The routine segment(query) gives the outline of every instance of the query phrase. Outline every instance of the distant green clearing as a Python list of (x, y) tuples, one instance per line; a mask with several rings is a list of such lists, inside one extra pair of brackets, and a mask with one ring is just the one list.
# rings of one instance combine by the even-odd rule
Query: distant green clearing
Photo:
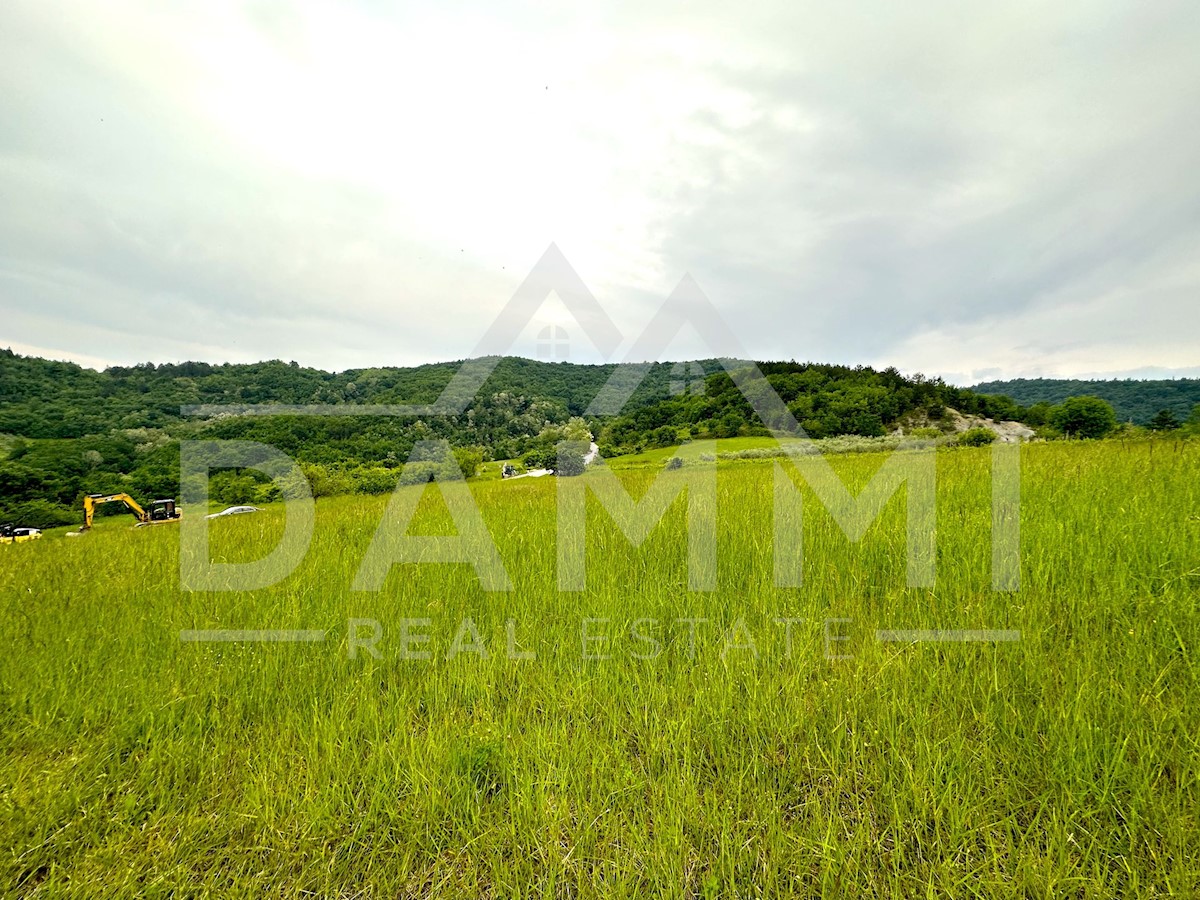
[(752, 449), (764, 449), (799, 444), (796, 438), (777, 438), (769, 436), (745, 436), (719, 439), (712, 441), (694, 441), (678, 446), (651, 449), (635, 454), (629, 454), (613, 458), (609, 463), (615, 468), (634, 468), (649, 464), (661, 464), (670, 456), (678, 455), (686, 461), (699, 461), (701, 452), (711, 452), (714, 443), (718, 452), (728, 452)]
[(870, 438), (852, 435), (816, 440), (786, 436), (746, 436), (708, 440), (690, 441), (681, 445), (651, 449), (640, 453), (617, 456), (606, 462), (615, 470), (623, 470), (663, 466), (671, 456), (680, 456), (685, 465), (714, 461), (712, 457), (723, 462), (739, 461), (757, 456), (783, 455), (787, 453), (806, 455), (817, 453), (831, 456), (847, 453), (876, 452), (898, 446), (902, 438), (896, 437)]
[[(938, 583), (933, 590), (906, 588), (903, 491), (854, 545), (805, 488), (804, 586), (773, 586), (771, 460), (718, 467), (718, 590), (687, 591), (685, 503), (680, 499), (637, 549), (590, 499), (586, 590), (560, 594), (555, 577), (556, 478), (470, 484), (514, 590), (487, 594), (466, 564), (395, 565), (379, 593), (351, 588), (390, 498), (351, 496), (318, 499), (313, 544), (297, 570), (282, 583), (253, 592), (181, 593), (177, 525), (133, 530), (124, 518), (105, 519), (86, 537), (0, 547), (0, 613), (7, 633), (0, 674), (0, 892), (10, 896), (643, 897), (1194, 896), (1200, 889), (1200, 669), (1200, 444), (1042, 443), (1023, 447), (1022, 591), (1010, 595), (991, 591), (989, 450), (938, 453)], [(265, 554), (283, 531), (282, 505), (260, 514), (211, 522), (212, 557), (242, 562)], [(314, 629), (328, 633), (322, 643), (183, 643), (180, 631), (199, 629)], [(902, 644), (876, 640), (877, 629), (1019, 629), (1018, 642)], [(654, 478), (688, 478), (690, 468), (659, 474), (670, 448), (623, 459), (646, 464), (618, 474), (638, 496)], [(448, 534), (452, 523), (435, 487), (423, 489), (415, 531)], [(847, 482), (860, 489), (885, 459), (879, 453), (832, 458)], [(378, 659), (349, 641), (351, 618), (379, 623)], [(429, 641), (410, 646), (431, 660), (404, 658), (403, 621)], [(768, 446), (770, 440), (737, 437), (720, 450)], [(790, 656), (780, 618), (795, 618)]]

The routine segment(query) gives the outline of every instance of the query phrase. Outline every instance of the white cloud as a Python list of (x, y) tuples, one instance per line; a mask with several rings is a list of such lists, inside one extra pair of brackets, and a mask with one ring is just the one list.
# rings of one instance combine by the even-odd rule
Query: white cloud
[[(1200, 156), (1198, 22), (1184, 10), (1121, 4), (1021, 4), (969, 10), (956, 4), (850, 7), (692, 5), (684, 16), (620, 5), (577, 12), (520, 4), (399, 9), (325, 2), (179, 5), (75, 3), (70, 11), (21, 2), (1, 12), (0, 189), (0, 296), (7, 339), (97, 359), (91, 335), (105, 333), (105, 360), (286, 358), (331, 368), (450, 359), (466, 355), (545, 247), (555, 240), (623, 330), (632, 336), (685, 272), (690, 270), (756, 356), (893, 364), (943, 372), (1107, 369), (1190, 365), (1200, 359), (1193, 305), (1200, 191), (1192, 160)], [(1069, 310), (1100, 306), (1085, 327), (1068, 327)]]

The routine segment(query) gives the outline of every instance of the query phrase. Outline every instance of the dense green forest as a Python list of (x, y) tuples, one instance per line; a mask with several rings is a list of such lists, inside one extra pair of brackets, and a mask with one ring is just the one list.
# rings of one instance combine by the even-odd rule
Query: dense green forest
[[(376, 368), (330, 373), (276, 360), (262, 363), (214, 365), (198, 362), (111, 367), (100, 373), (74, 364), (21, 356), (0, 348), (0, 433), (35, 438), (75, 438), (128, 428), (166, 428), (183, 422), (181, 406), (207, 404), (420, 404), (434, 401), (463, 362), (457, 361), (406, 368)], [(571, 415), (579, 415), (615, 370), (615, 365), (580, 365), (540, 362), (510, 357), (500, 359), (479, 395), (505, 395), (552, 402)], [(654, 364), (630, 402), (635, 406), (668, 396), (674, 375), (674, 364)], [(713, 372), (719, 367), (715, 359), (695, 364)]]
[[(786, 430), (787, 421), (762, 422), (718, 360), (652, 364), (620, 415), (606, 418), (584, 417), (589, 403), (614, 372), (613, 365), (582, 365), (503, 358), (462, 414), (421, 417), (250, 415), (183, 416), (180, 407), (203, 404), (408, 404), (433, 402), (462, 363), (452, 362), (408, 368), (372, 368), (330, 373), (280, 361), (241, 365), (194, 362), (109, 368), (101, 372), (72, 364), (22, 356), (0, 348), (0, 518), (42, 526), (75, 522), (83, 493), (126, 491), (141, 499), (178, 495), (179, 439), (201, 437), (260, 441), (277, 447), (300, 463), (316, 494), (387, 492), (398, 482), (418, 440), (448, 440), (463, 471), (470, 475), (487, 459), (542, 458), (556, 442), (591, 431), (606, 458), (696, 438), (759, 434)], [(763, 362), (758, 367), (805, 432), (815, 438), (844, 435), (880, 436), (906, 420), (938, 421), (947, 407), (997, 419), (1019, 419), (1039, 425), (1048, 420), (1045, 408), (1025, 409), (1006, 397), (987, 395), (889, 369), (789, 362)], [(220, 472), (212, 480), (213, 496), (229, 503), (270, 501), (276, 487), (250, 473)]]
[[(946, 408), (996, 419), (1024, 419), (1028, 411), (1004, 397), (986, 396), (947, 385), (939, 379), (902, 376), (894, 367), (879, 371), (870, 368), (794, 362), (765, 362), (757, 364), (762, 375), (786, 405), (789, 413), (809, 437), (820, 438), (842, 435), (880, 436), (893, 429), (902, 418), (917, 413), (931, 420), (941, 419)], [(668, 446), (690, 437), (722, 437), (787, 430), (789, 423), (783, 418), (763, 423), (731, 376), (724, 369), (706, 377), (701, 391), (684, 391), (660, 400), (631, 404), (631, 410), (602, 424), (597, 434), (601, 452), (606, 457), (637, 451), (645, 446)]]
[(1065, 380), (1044, 379), (1021, 379), (981, 383), (970, 389), (974, 392), (991, 395), (1004, 395), (1023, 405), (1032, 406), (1039, 403), (1058, 404), (1070, 397), (1085, 395), (1099, 397), (1112, 405), (1119, 421), (1143, 425), (1148, 425), (1161, 410), (1169, 410), (1181, 421), (1185, 420), (1200, 401), (1200, 379), (1152, 380)]

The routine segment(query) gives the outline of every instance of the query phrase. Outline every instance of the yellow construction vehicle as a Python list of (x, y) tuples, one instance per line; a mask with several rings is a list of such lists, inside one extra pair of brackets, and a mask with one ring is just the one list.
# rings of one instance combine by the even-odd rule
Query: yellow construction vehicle
[(114, 501), (123, 503), (138, 520), (136, 527), (177, 522), (181, 516), (181, 512), (178, 508), (174, 499), (154, 500), (148, 512), (125, 492), (114, 494), (93, 494), (85, 496), (83, 503), (85, 523), (81, 529), (81, 533), (91, 528), (96, 506)]

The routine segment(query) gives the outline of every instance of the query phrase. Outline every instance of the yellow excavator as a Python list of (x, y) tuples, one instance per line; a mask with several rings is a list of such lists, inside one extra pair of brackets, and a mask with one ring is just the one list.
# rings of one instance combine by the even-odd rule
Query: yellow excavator
[(85, 521), (80, 533), (91, 529), (96, 506), (114, 501), (123, 503), (138, 520), (136, 527), (177, 522), (182, 515), (174, 499), (155, 500), (151, 503), (148, 512), (129, 495), (124, 492), (114, 494), (93, 494), (85, 496), (83, 503)]

